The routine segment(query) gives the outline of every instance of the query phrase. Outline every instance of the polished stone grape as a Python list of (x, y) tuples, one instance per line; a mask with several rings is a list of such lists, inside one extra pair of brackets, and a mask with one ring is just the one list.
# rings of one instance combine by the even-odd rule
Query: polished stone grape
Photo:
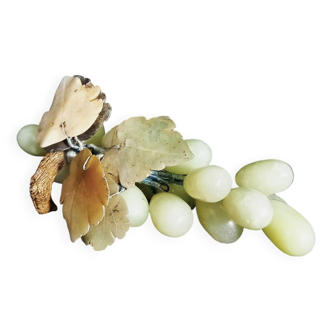
[(17, 141), (22, 150), (31, 155), (36, 156), (42, 156), (46, 155), (46, 151), (40, 147), (37, 141), (38, 131), (38, 125), (32, 124), (25, 126), (21, 128), (17, 135)]

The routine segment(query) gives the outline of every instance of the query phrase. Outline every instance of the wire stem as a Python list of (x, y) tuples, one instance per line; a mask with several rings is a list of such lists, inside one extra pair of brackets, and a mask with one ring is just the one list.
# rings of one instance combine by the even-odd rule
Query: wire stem
[(159, 171), (151, 171), (151, 175), (150, 175), (145, 179), (140, 182), (147, 185), (153, 188), (158, 189), (164, 192), (168, 192), (170, 189), (169, 185), (172, 183), (183, 186), (182, 185), (185, 177), (184, 175), (176, 174), (163, 170)]

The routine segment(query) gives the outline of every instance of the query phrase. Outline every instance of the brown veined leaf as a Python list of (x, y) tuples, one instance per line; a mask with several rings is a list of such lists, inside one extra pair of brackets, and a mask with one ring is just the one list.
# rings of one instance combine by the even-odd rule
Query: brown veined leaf
[(116, 237), (123, 238), (130, 226), (128, 216), (128, 212), (126, 204), (124, 200), (120, 194), (111, 197), (108, 205), (106, 208), (105, 215), (102, 221), (96, 226), (92, 226), (89, 231), (86, 235), (81, 238), (86, 245), (91, 244), (95, 250), (103, 250), (114, 243)]
[(105, 208), (108, 205), (109, 191), (103, 168), (99, 160), (96, 156), (92, 155), (91, 151), (87, 149), (83, 149), (73, 160), (70, 165), (70, 173), (63, 183), (60, 203), (63, 204), (63, 215), (69, 229), (70, 237), (73, 242), (87, 233), (91, 226), (95, 226), (104, 218)]
[(161, 170), (168, 166), (175, 166), (194, 157), (188, 146), (179, 133), (173, 130), (176, 124), (168, 117), (162, 116), (148, 120), (143, 117), (134, 117), (125, 121), (113, 129), (113, 132), (103, 139), (103, 145), (108, 147), (113, 146), (119, 146), (119, 149), (112, 148), (107, 152), (102, 160), (102, 164), (113, 177), (118, 178), (121, 184), (126, 188), (134, 186), (135, 182), (139, 182), (143, 180), (151, 174), (150, 170)]
[[(39, 125), (38, 144), (44, 148), (65, 140), (66, 136), (73, 137), (78, 136), (86, 131), (94, 124), (103, 108), (103, 102), (102, 98), (98, 98), (100, 95), (100, 88), (89, 83), (83, 85), (80, 77), (73, 77), (66, 76), (62, 80), (55, 94), (53, 102), (49, 111), (44, 114)], [(62, 124), (64, 123), (66, 135), (63, 132)]]

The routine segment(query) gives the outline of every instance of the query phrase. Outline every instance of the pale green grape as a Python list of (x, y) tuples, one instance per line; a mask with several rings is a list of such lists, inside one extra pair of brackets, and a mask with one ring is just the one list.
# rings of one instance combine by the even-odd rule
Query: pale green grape
[(69, 166), (68, 164), (64, 166), (58, 173), (55, 178), (54, 182), (62, 184), (65, 179), (66, 179), (69, 174), (70, 170), (70, 164)]
[(187, 175), (184, 181), (184, 187), (186, 191), (189, 195), (197, 200), (213, 203), (221, 200), (227, 196), (231, 189), (232, 185), (232, 181), (231, 177), (228, 172), (224, 169), (218, 166), (212, 165), (197, 169)]
[(223, 207), (222, 202), (213, 203), (209, 203), (198, 201), (196, 203), (196, 209), (199, 221), (208, 234), (217, 241), (223, 243), (233, 243), (239, 239), (243, 232), (243, 228), (232, 221), (225, 211)]
[(193, 154), (194, 158), (190, 160), (175, 166), (169, 166), (164, 169), (170, 172), (180, 174), (188, 174), (194, 170), (208, 165), (210, 164), (212, 157), (212, 151), (210, 147), (204, 142), (200, 140), (194, 139), (185, 140), (187, 143), (189, 148)]
[(226, 212), (233, 221), (242, 227), (254, 230), (258, 230), (263, 228), (267, 226), (271, 221), (273, 216), (273, 209), (269, 199), (265, 195), (258, 191), (253, 189), (240, 187), (238, 188), (232, 189), (228, 196), (223, 200), (223, 205)]
[(149, 186), (145, 184), (137, 182), (135, 185), (140, 189), (145, 196), (148, 201), (150, 201), (153, 195), (156, 194), (156, 189)]
[(117, 126), (115, 126), (105, 134), (102, 138), (101, 143), (101, 147), (106, 148), (111, 148), (113, 144), (112, 145), (112, 140), (114, 132)]
[(124, 191), (121, 195), (124, 199), (126, 203), (129, 212), (128, 217), (130, 221), (130, 227), (136, 227), (140, 226), (145, 223), (148, 217), (149, 211), (149, 206), (148, 202), (146, 198), (140, 189), (135, 186)]
[(105, 129), (103, 124), (92, 137), (85, 141), (83, 142), (86, 144), (93, 144), (97, 146), (101, 146), (101, 141), (105, 134)]
[(315, 236), (313, 228), (307, 220), (303, 216), (290, 206), (280, 201), (272, 200), (271, 203), (273, 207), (274, 214), (271, 223), (263, 229), (264, 232), (274, 245), (286, 254), (293, 256), (302, 256), (307, 254), (313, 249), (315, 242)]
[(158, 193), (152, 197), (150, 204), (150, 213), (152, 221), (157, 230), (161, 233), (167, 236), (172, 237), (179, 237), (183, 235), (188, 232), (191, 227), (193, 223), (193, 215), (189, 205), (176, 195), (168, 193)]
[(25, 126), (21, 128), (17, 135), (17, 141), (22, 150), (31, 155), (36, 156), (42, 156), (46, 155), (46, 151), (40, 147), (37, 141), (38, 131), (38, 125), (32, 124)]
[(286, 190), (292, 183), (294, 178), (294, 174), (292, 168), (286, 163), (282, 161), (278, 160), (271, 159), (269, 160), (264, 160), (255, 162), (247, 165), (240, 169), (236, 175), (236, 182), (239, 187), (244, 187), (256, 189), (266, 195), (277, 193)]
[[(195, 199), (188, 195), (183, 186), (172, 183), (168, 185), (170, 188), (169, 193), (173, 194), (179, 197), (185, 201), (190, 207), (192, 209), (194, 209), (196, 204), (195, 201), (196, 203)], [(157, 190), (158, 193), (162, 191), (158, 190)]]

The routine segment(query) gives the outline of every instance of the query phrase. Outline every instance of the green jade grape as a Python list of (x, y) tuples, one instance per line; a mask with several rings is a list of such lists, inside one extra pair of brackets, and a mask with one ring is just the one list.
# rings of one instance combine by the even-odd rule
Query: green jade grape
[(292, 168), (286, 163), (279, 160), (272, 159), (268, 160), (264, 160), (255, 162), (247, 165), (240, 169), (236, 175), (236, 182), (239, 187), (245, 187), (255, 189), (261, 192), (266, 195), (274, 194), (286, 190), (292, 183), (294, 178), (294, 174)]
[(247, 228), (253, 230), (259, 230), (267, 226), (271, 222), (273, 215), (273, 209), (269, 199), (259, 191), (249, 188), (240, 187), (231, 190), (230, 194), (223, 200), (223, 205), (226, 212), (233, 221), (242, 227)]
[(130, 227), (137, 227), (143, 225), (147, 219), (149, 214), (149, 205), (147, 200), (145, 196), (140, 189), (135, 186), (130, 188), (129, 188), (122, 193), (121, 194), (125, 201), (128, 209), (128, 217), (130, 221)]
[(150, 204), (150, 213), (152, 221), (157, 230), (164, 235), (171, 237), (178, 237), (182, 236), (188, 232), (192, 226), (193, 222), (193, 215), (189, 205), (176, 195), (168, 193), (158, 193), (152, 197)]
[(38, 125), (34, 124), (30, 124), (25, 126), (21, 128), (17, 135), (17, 141), (22, 150), (31, 155), (36, 156), (42, 156), (46, 155), (46, 151), (40, 147), (37, 141), (38, 131)]
[(299, 213), (294, 209), (288, 205), (280, 201), (274, 200), (270, 200), (273, 208), (273, 218), (270, 224), (262, 230), (275, 246), (285, 253), (292, 256), (302, 256), (308, 254), (313, 248), (315, 244), (315, 234), (313, 229), (309, 222)]
[(231, 177), (227, 171), (221, 167), (212, 165), (204, 167), (195, 170), (187, 175), (184, 181), (184, 187), (186, 191), (189, 195), (197, 200), (200, 200), (205, 202), (214, 203), (219, 201), (225, 198), (229, 193), (231, 189), (232, 185), (232, 181)]
[(200, 201), (196, 201), (196, 207), (197, 215), (200, 222), (203, 227), (212, 238), (221, 243), (232, 243), (238, 240), (241, 236), (243, 232), (243, 228), (232, 221), (228, 215), (223, 207), (222, 202), (212, 203), (208, 203)]

